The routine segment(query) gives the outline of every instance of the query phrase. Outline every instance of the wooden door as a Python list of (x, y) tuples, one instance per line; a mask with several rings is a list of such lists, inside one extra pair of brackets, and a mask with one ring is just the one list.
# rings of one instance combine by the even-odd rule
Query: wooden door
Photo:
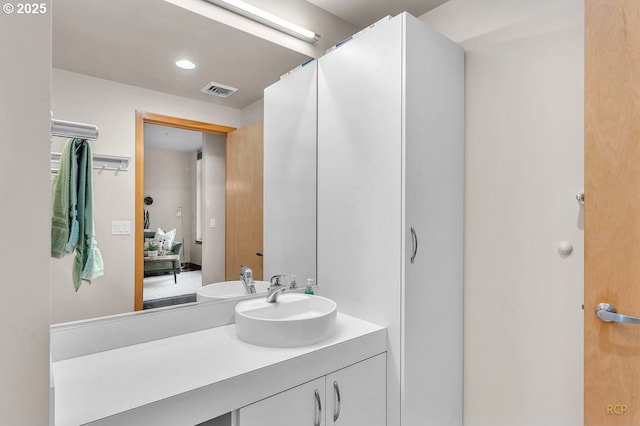
[(586, 0), (585, 7), (585, 289), (585, 383), (585, 426), (640, 425), (640, 325), (600, 321), (594, 313), (594, 306), (604, 302), (611, 304), (622, 314), (640, 317), (640, 176), (640, 0)]
[(255, 280), (263, 280), (263, 260), (256, 254), (263, 251), (263, 122), (261, 121), (227, 134), (226, 153), (226, 200), (225, 204), (226, 234), (226, 251), (225, 272), (226, 280), (238, 280), (241, 265), (248, 265), (253, 271)]

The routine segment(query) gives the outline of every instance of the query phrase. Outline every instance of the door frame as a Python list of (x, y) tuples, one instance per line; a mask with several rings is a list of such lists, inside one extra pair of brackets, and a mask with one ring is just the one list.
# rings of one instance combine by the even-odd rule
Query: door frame
[(215, 124), (197, 121), (176, 117), (141, 111), (136, 111), (135, 123), (135, 167), (136, 171), (135, 178), (135, 219), (134, 224), (135, 234), (135, 253), (134, 296), (134, 311), (143, 310), (143, 287), (144, 261), (143, 257), (144, 243), (144, 231), (142, 226), (144, 219), (144, 123), (155, 124), (208, 133), (221, 134), (225, 135), (237, 128)]

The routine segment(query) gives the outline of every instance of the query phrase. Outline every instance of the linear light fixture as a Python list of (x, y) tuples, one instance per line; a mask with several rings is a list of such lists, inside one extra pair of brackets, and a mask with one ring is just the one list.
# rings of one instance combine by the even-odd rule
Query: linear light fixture
[(206, 1), (270, 27), (310, 43), (314, 43), (320, 39), (320, 35), (312, 31), (290, 22), (245, 2), (241, 0), (204, 0)]

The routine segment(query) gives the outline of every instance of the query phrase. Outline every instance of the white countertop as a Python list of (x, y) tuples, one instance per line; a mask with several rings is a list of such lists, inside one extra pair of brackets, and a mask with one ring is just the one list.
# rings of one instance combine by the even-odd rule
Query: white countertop
[(258, 400), (386, 351), (386, 328), (347, 315), (339, 313), (336, 322), (336, 331), (332, 337), (316, 345), (294, 348), (272, 348), (255, 346), (241, 341), (235, 336), (235, 325), (228, 325), (59, 361), (52, 363), (55, 382), (55, 410), (56, 426), (80, 425), (95, 421), (99, 424), (137, 424), (169, 425), (178, 423), (195, 424), (226, 413)]

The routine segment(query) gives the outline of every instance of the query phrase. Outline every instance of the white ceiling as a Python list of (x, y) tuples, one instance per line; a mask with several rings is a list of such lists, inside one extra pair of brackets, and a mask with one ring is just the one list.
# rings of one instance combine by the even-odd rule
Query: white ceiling
[[(262, 97), (263, 89), (278, 79), (280, 75), (306, 60), (306, 56), (218, 23), (163, 1), (155, 0), (118, 1), (108, 0), (56, 0), (53, 4), (53, 67), (212, 103), (238, 108), (243, 107)], [(199, 90), (211, 81), (239, 88), (238, 92), (226, 99), (203, 94)], [(197, 63), (197, 68), (189, 71), (177, 68), (174, 61), (186, 57)]]
[(406, 11), (417, 17), (446, 2), (448, 0), (306, 0), (328, 11), (344, 20), (353, 24), (361, 29), (371, 24), (388, 15), (394, 16), (402, 12)]
[[(280, 76), (308, 59), (301, 51), (312, 52), (295, 46), (293, 41), (288, 48), (286, 37), (279, 33), (280, 40), (262, 35), (256, 36), (232, 27), (230, 22), (222, 23), (192, 10), (218, 7), (200, 0), (141, 0), (131, 1), (107, 0), (57, 0), (52, 3), (53, 13), (53, 67), (206, 102), (237, 108), (242, 108), (263, 97), (264, 88), (278, 80)], [(405, 10), (419, 16), (445, 0), (276, 0), (247, 0), (265, 9), (319, 32), (323, 38), (313, 49), (314, 55), (386, 15), (394, 15)], [(225, 99), (203, 94), (199, 90), (210, 81), (239, 88), (238, 92)], [(175, 67), (175, 60), (188, 58), (198, 65), (195, 70), (183, 70)], [(190, 10), (171, 3), (188, 3), (195, 7)]]

